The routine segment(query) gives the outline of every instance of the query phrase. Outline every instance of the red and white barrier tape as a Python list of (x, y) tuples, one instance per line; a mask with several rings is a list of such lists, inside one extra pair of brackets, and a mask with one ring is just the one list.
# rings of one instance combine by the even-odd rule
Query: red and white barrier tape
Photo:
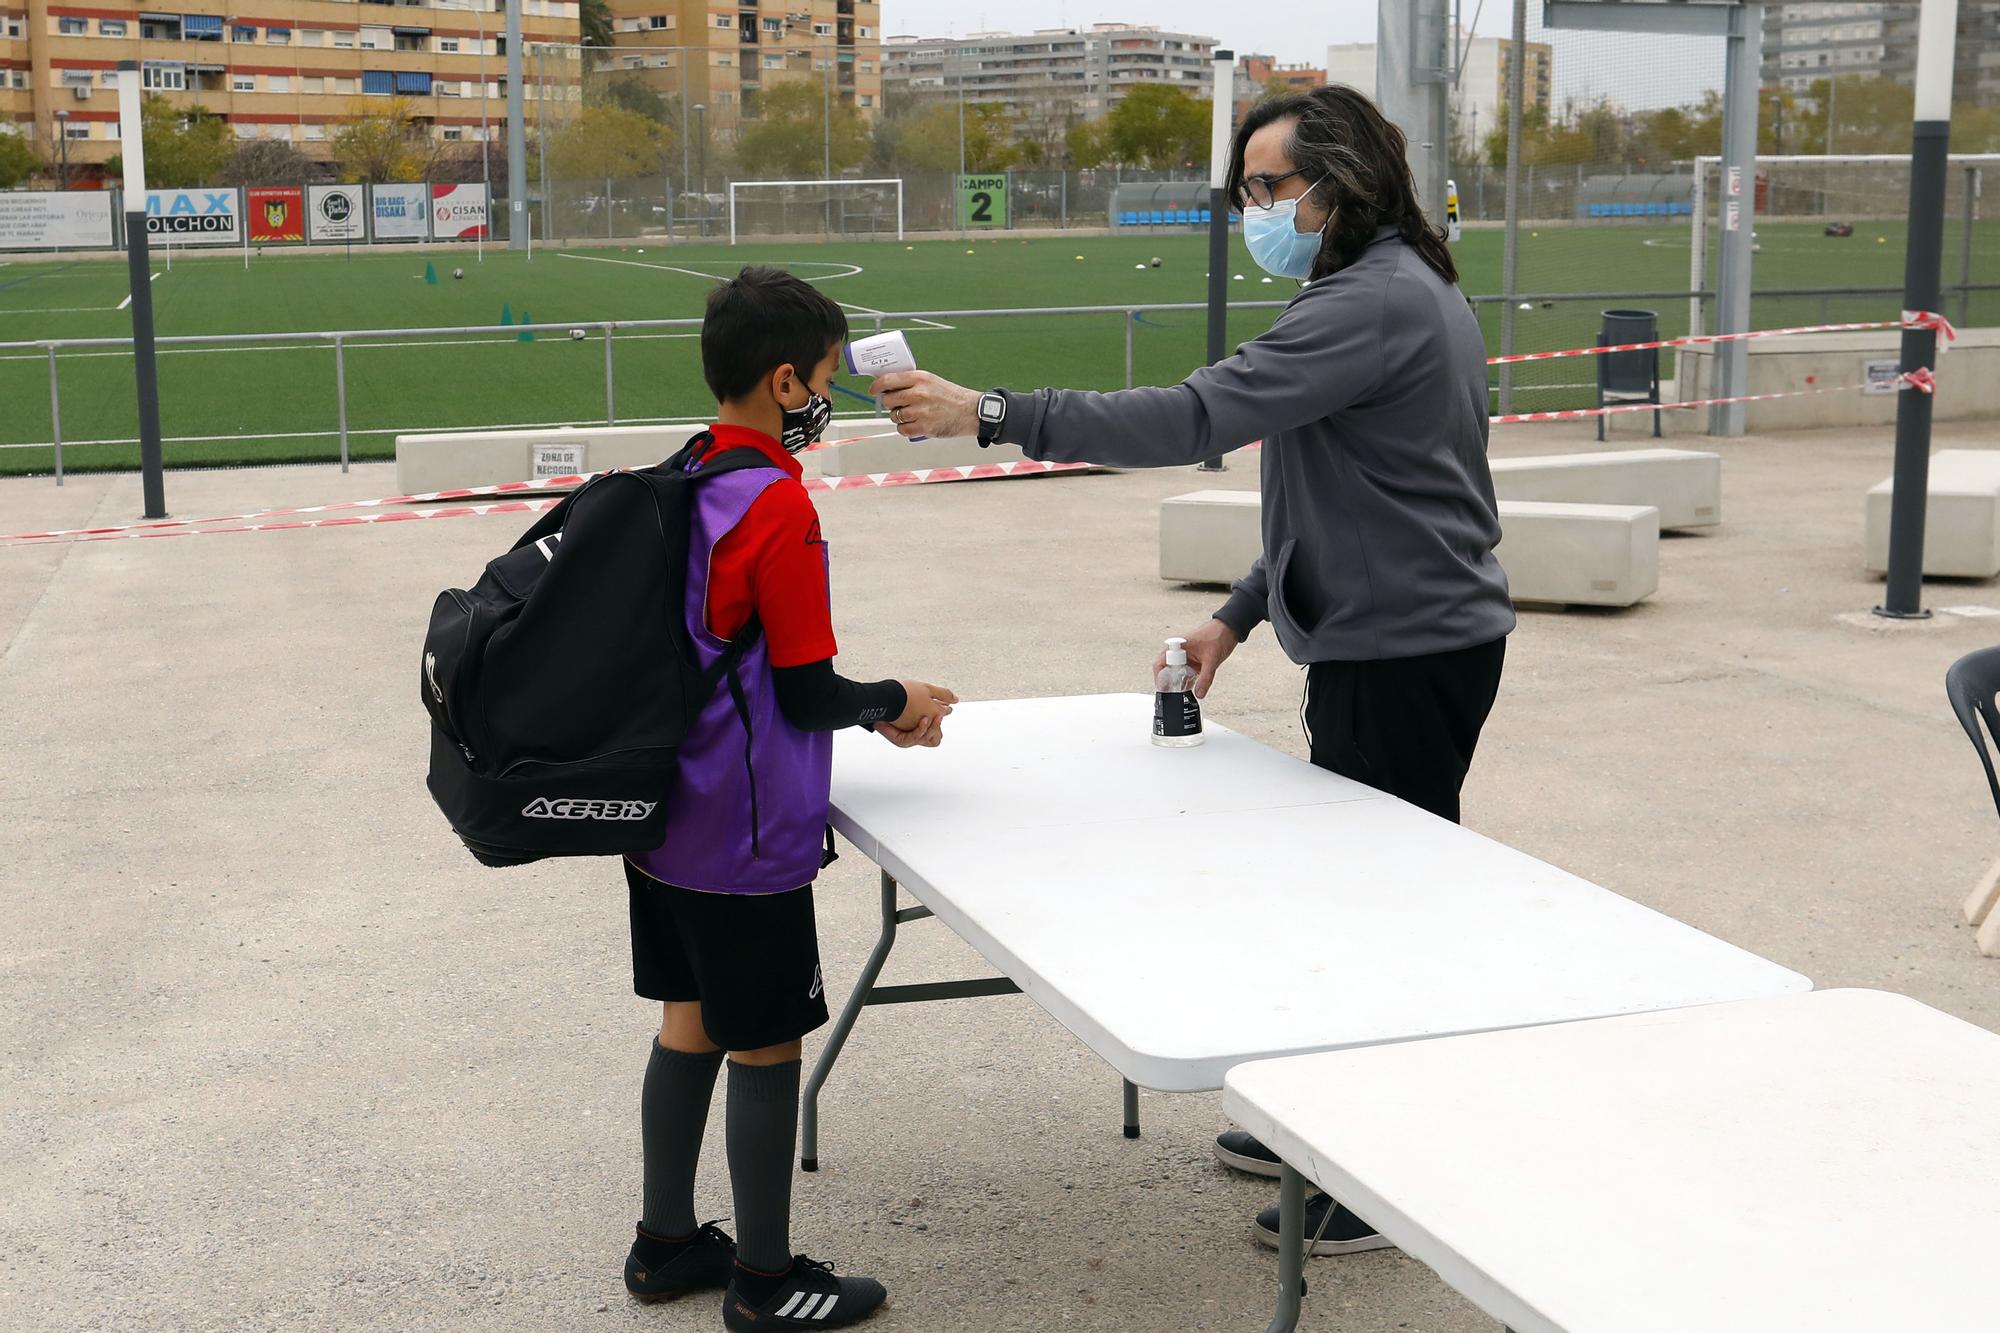
[[(524, 489), (549, 489), (579, 483), (585, 478), (570, 477), (413, 497), (393, 497), (295, 509), (277, 509), (232, 516), (0, 536), (0, 547), (53, 545), (83, 542), (341, 527), (485, 515), (542, 513), (560, 503), (562, 496), (484, 504), (387, 511), (328, 518), (300, 518), (296, 516), (342, 509), (371, 508), (426, 499), (515, 492)], [(940, 468), (804, 480), (803, 485), (811, 493), (958, 482), (1088, 470), (1092, 464), (1024, 461), (955, 468)]]
[(1542, 360), (1561, 359), (1664, 348), (1703, 345), (1812, 333), (1862, 331), (1892, 328), (1934, 330), (1939, 334), (1939, 354), (1957, 337), (1956, 330), (1941, 313), (1904, 311), (1899, 321), (1881, 321), (1801, 326), (1727, 334), (1701, 335), (1636, 343), (1518, 354), (1488, 358), (1487, 365), (1512, 364)]
[[(1829, 393), (1848, 392), (1870, 387), (1866, 385), (1838, 385), (1779, 392), (1667, 403), (1628, 403), (1596, 408), (1510, 414), (1489, 417), (1489, 425), (1573, 420), (1627, 413), (1662, 411), (1765, 401)], [(1915, 388), (1926, 394), (1934, 393), (1935, 379), (1928, 367), (1901, 374), (1895, 382), (1898, 389)]]

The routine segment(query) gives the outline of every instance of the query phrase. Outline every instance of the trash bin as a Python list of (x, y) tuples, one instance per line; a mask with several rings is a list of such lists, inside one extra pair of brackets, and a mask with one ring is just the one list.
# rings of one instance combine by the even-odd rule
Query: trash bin
[[(1639, 351), (1608, 353), (1597, 356), (1597, 404), (1600, 408), (1612, 402), (1660, 402), (1660, 348), (1651, 348)], [(1613, 309), (1601, 311), (1601, 330), (1596, 341), (1599, 347), (1658, 341), (1658, 312), (1638, 309)], [(1598, 416), (1597, 439), (1605, 440), (1607, 416)], [(1661, 436), (1660, 412), (1653, 411), (1653, 436)]]

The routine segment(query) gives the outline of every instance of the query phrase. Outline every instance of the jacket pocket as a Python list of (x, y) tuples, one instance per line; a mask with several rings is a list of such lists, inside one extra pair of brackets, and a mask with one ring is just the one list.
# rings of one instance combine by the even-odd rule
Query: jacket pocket
[(1288, 577), (1296, 555), (1298, 543), (1296, 537), (1285, 541), (1267, 570), (1269, 582), (1268, 611), (1274, 627), (1280, 633), (1280, 638), (1301, 641), (1309, 637), (1309, 631), (1301, 627), (1297, 618), (1298, 609), (1287, 591)]

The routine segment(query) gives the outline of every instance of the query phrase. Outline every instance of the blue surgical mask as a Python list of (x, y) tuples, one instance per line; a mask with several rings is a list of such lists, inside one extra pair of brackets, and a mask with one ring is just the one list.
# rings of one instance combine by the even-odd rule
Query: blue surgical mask
[(1243, 210), (1245, 243), (1257, 264), (1274, 276), (1303, 279), (1309, 276), (1321, 246), (1321, 235), (1333, 216), (1317, 231), (1306, 233), (1296, 231), (1295, 218), (1299, 198), (1276, 201), (1270, 209), (1248, 207)]

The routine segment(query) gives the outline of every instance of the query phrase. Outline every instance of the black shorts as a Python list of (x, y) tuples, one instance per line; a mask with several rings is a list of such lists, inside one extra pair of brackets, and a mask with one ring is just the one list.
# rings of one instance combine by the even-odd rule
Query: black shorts
[(626, 860), (635, 993), (662, 1002), (699, 1001), (705, 1033), (717, 1046), (729, 1051), (750, 1051), (795, 1040), (829, 1021), (821, 975), (811, 886), (774, 894), (726, 894), (699, 892), (656, 881)]

